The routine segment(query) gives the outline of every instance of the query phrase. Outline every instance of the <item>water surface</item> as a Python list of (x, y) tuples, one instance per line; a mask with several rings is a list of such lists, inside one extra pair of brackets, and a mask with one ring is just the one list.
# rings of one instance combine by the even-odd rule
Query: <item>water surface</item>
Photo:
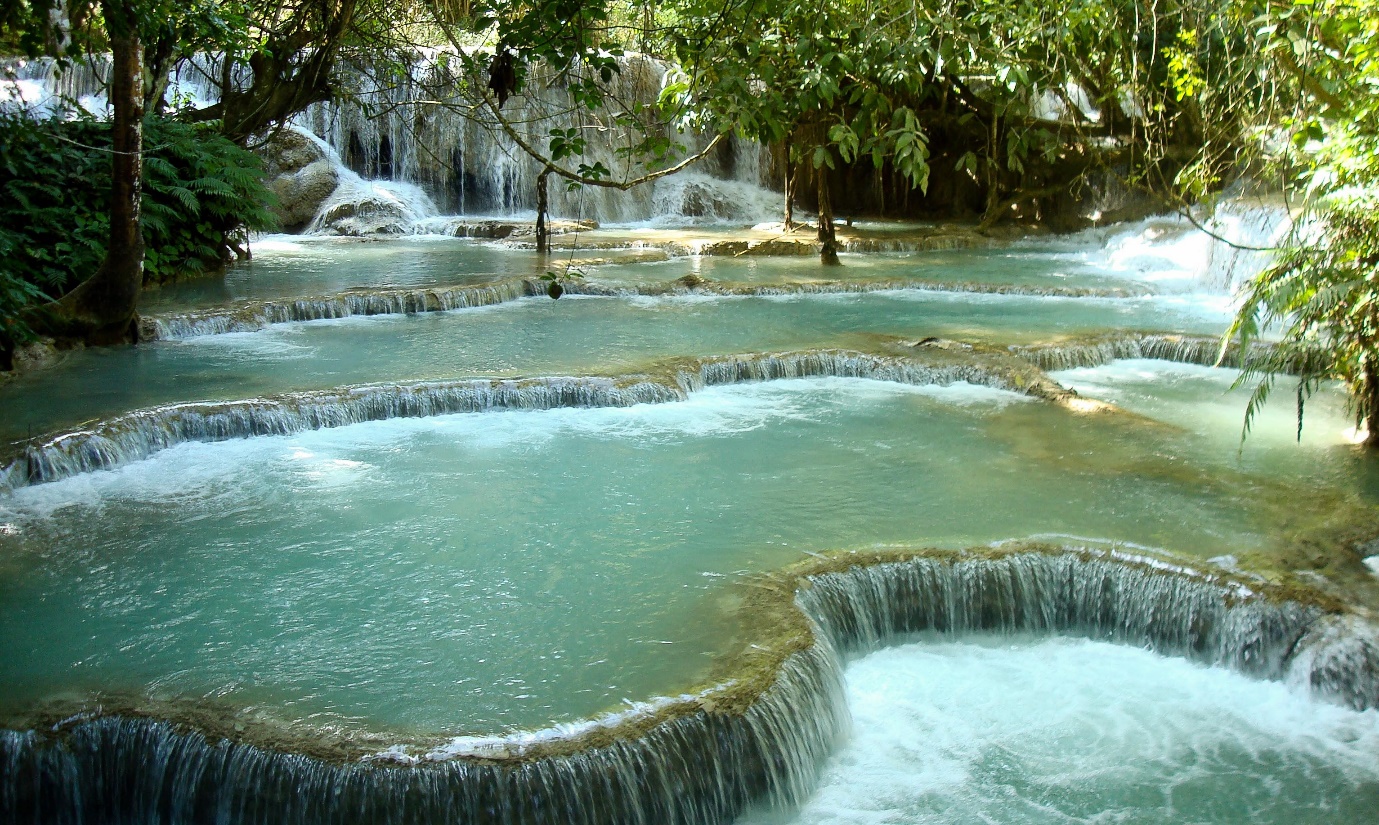
[(867, 349), (881, 336), (938, 337), (1002, 345), (1057, 340), (1116, 329), (1175, 330), (1205, 334), (1219, 333), (1228, 322), (1222, 300), (1183, 295), (1127, 299), (1057, 298), (906, 291), (878, 293), (768, 298), (534, 298), (486, 308), (409, 316), (379, 316), (276, 325), (257, 332), (208, 336), (73, 353), (61, 365), (0, 385), (0, 439), (13, 440), (142, 407), (190, 400), (223, 400), (352, 384), (481, 376), (608, 375), (643, 368), (653, 359), (840, 346)]
[(1010, 393), (969, 386), (910, 387), (853, 379), (810, 379), (708, 389), (686, 402), (625, 408), (501, 412), (379, 422), (295, 435), (178, 446), (122, 468), (21, 489), (0, 503), (0, 519), (13, 526), (1, 539), (0, 686), (13, 703), (83, 688), (214, 698), (239, 706), (265, 706), (291, 720), (422, 731), (481, 732), (573, 718), (692, 686), (732, 634), (725, 615), (736, 579), (837, 548), (908, 542), (957, 547), (1031, 535), (1074, 536), (1163, 548), (1201, 558), (1276, 547), (1294, 527), (1282, 502), (1303, 506), (1321, 494), (1222, 468), (1210, 471), (1165, 456), (1163, 430), (1106, 416), (1084, 417)]

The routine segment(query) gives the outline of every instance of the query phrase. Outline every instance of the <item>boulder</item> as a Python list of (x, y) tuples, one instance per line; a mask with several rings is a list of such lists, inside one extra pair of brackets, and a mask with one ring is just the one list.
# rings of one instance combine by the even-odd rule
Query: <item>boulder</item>
[(340, 180), (339, 168), (325, 146), (311, 135), (292, 127), (277, 132), (259, 152), (264, 159), (267, 185), (277, 198), (278, 204), (273, 210), (283, 231), (299, 232), (310, 224), (323, 203), (335, 192)]
[(329, 160), (321, 159), (293, 172), (281, 174), (269, 182), (268, 187), (278, 199), (278, 204), (274, 211), (284, 231), (300, 231), (312, 221), (320, 207), (335, 191), (339, 183), (338, 169)]
[(10, 369), (3, 371), (3, 364), (0, 364), (0, 383), (11, 378), (48, 368), (60, 362), (65, 356), (65, 350), (52, 338), (41, 337), (31, 342), (15, 347), (10, 356)]

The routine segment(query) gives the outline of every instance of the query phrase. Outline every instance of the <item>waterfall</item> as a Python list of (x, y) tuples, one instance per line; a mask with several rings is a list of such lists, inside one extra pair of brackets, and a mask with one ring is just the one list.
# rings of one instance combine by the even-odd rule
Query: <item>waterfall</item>
[(337, 168), (339, 184), (321, 205), (305, 232), (353, 235), (388, 234), (410, 234), (429, 219), (437, 216), (438, 211), (433, 201), (421, 187), (410, 183), (380, 180), (365, 180), (349, 169)]
[(1078, 234), (1102, 248), (1092, 256), (1100, 259), (1109, 270), (1143, 274), (1153, 279), (1180, 278), (1196, 287), (1218, 292), (1233, 292), (1273, 260), (1273, 249), (1284, 241), (1293, 224), (1288, 212), (1281, 204), (1262, 203), (1256, 200), (1226, 198), (1219, 203), (1211, 214), (1196, 223), (1178, 215), (1166, 215)]
[[(1098, 367), (1119, 359), (1151, 359), (1205, 366), (1216, 366), (1220, 358), (1222, 366), (1241, 367), (1242, 361), (1238, 345), (1231, 344), (1221, 359), (1222, 340), (1218, 337), (1162, 333), (1125, 333), (1057, 343), (1009, 346), (1011, 352), (1036, 364), (1042, 369), (1048, 371)], [(1250, 349), (1251, 357), (1262, 357), (1270, 348), (1269, 344), (1257, 341)]]
[(1054, 400), (1069, 393), (1018, 358), (919, 348), (909, 358), (829, 350), (689, 359), (658, 377), (634, 374), (619, 378), (480, 379), (350, 387), (235, 401), (173, 404), (131, 412), (86, 425), (84, 429), (47, 436), (0, 460), (0, 491), (67, 478), (78, 474), (122, 466), (177, 444), (288, 434), (371, 421), (499, 410), (541, 410), (562, 407), (613, 407), (677, 401), (706, 386), (805, 377), (852, 377), (919, 385), (967, 382)]
[[(324, 138), (350, 168), (367, 178), (413, 183), (423, 188), (442, 211), (468, 215), (530, 216), (536, 208), (536, 179), (542, 167), (524, 154), (484, 110), (456, 94), (462, 84), (482, 86), (482, 82), (453, 76), (454, 53), (440, 52), (418, 54), (406, 75), (379, 77), (373, 68), (359, 65), (348, 71), (344, 84), (349, 92), (341, 101), (315, 104), (294, 120)], [(751, 224), (774, 218), (781, 208), (780, 195), (771, 191), (770, 167), (767, 148), (733, 137), (699, 163), (689, 175), (675, 175), (626, 191), (594, 186), (569, 188), (554, 178), (549, 189), (552, 216), (603, 222), (639, 222), (660, 218), (677, 222), (729, 222)], [(503, 114), (529, 145), (545, 149), (552, 129), (571, 130), (590, 139), (584, 156), (569, 163), (602, 164), (618, 177), (638, 174), (618, 152), (627, 142), (592, 113), (571, 106), (562, 81), (544, 76), (540, 66), (532, 66), (525, 90), (504, 104)], [(608, 97), (629, 112), (654, 105), (666, 81), (667, 68), (657, 60), (637, 53), (619, 58), (620, 71), (608, 87)], [(663, 136), (683, 146), (680, 158), (706, 147), (707, 137), (671, 128)]]
[(176, 444), (192, 441), (210, 442), (238, 438), (285, 434), (393, 418), (420, 417), (501, 409), (549, 409), (559, 407), (608, 407), (667, 401), (680, 397), (675, 389), (648, 380), (622, 387), (610, 379), (555, 378), (530, 380), (477, 380), (386, 386), (351, 387), (333, 391), (293, 393), (277, 397), (239, 401), (176, 404), (136, 411), (99, 422), (83, 430), (59, 435), (36, 447), (31, 447), (0, 471), (0, 487), (13, 488), (126, 464)]
[(1186, 657), (1209, 664), (1227, 666), (1261, 678), (1279, 679), (1286, 676), (1288, 657), (1319, 615), (1318, 611), (1289, 601), (1278, 604), (1257, 597), (1249, 586), (1238, 583), (1216, 583), (1189, 575), (1163, 575), (1159, 567), (1133, 559), (1064, 556), (1014, 555), (994, 564), (983, 560), (954, 562), (926, 557), (850, 569), (811, 578), (812, 587), (800, 594), (807, 612), (821, 623), (836, 646), (867, 651), (907, 634), (929, 631), (960, 633), (976, 631), (1070, 633)]
[(141, 715), (80, 714), (44, 728), (0, 732), (0, 817), (9, 822), (431, 823), (729, 823), (749, 805), (795, 806), (809, 793), (822, 761), (849, 728), (841, 687), (843, 656), (926, 630), (1069, 633), (1141, 646), (1265, 678), (1288, 679), (1357, 709), (1379, 706), (1379, 638), (1374, 627), (1304, 589), (1285, 590), (1222, 572), (1200, 572), (1156, 556), (1112, 551), (1016, 544), (968, 551), (885, 550), (818, 557), (753, 581), (740, 618), (750, 642), (719, 664), (723, 681), (698, 693), (647, 703), (646, 710), (562, 729), (458, 741), (450, 747), (404, 742), (372, 754), (353, 749), (288, 752), (219, 729), (202, 715), (199, 729)]
[(66, 102), (96, 117), (107, 117), (109, 108), (107, 93), (110, 60), (108, 55), (94, 55), (65, 69), (53, 58), (0, 60), (0, 108), (20, 109), (40, 118), (63, 113)]
[(681, 702), (643, 731), (598, 731), (605, 742), (562, 742), (571, 752), (515, 758), (457, 758), (399, 766), (380, 759), (340, 763), (180, 732), (172, 724), (139, 718), (105, 717), (75, 727), (55, 746), (33, 732), (0, 732), (0, 817), (9, 822), (79, 823), (113, 821), (187, 823), (211, 820), (234, 823), (513, 823), (669, 825), (729, 822), (750, 803), (764, 801), (785, 807), (800, 803), (813, 785), (820, 764), (846, 727), (838, 667), (817, 647), (789, 656), (766, 690), (742, 713), (713, 712), (694, 702)]
[[(376, 68), (361, 63), (341, 68), (342, 101), (314, 104), (293, 119), (293, 124), (317, 135), (332, 149), (343, 184), (312, 226), (319, 232), (343, 219), (387, 217), (345, 225), (345, 231), (362, 233), (436, 231), (426, 219), (438, 213), (530, 217), (536, 206), (536, 177), (541, 171), (483, 110), (459, 96), (457, 89), (473, 80), (454, 76), (454, 53), (432, 50), (416, 54), (406, 75), (380, 77)], [(735, 137), (725, 141), (686, 176), (672, 176), (626, 191), (594, 186), (568, 188), (556, 179), (549, 188), (551, 216), (606, 222), (638, 222), (659, 219), (675, 223), (728, 222), (747, 225), (775, 219), (782, 208), (766, 147)], [(573, 129), (589, 138), (586, 155), (571, 163), (603, 164), (617, 176), (632, 173), (619, 151), (627, 143), (592, 114), (571, 106), (564, 85), (532, 66), (526, 90), (508, 101), (502, 111), (529, 145), (545, 149), (551, 129)], [(0, 105), (24, 104), (37, 115), (51, 113), (60, 98), (72, 99), (97, 116), (107, 115), (106, 83), (109, 57), (96, 55), (59, 72), (53, 60), (9, 61), (17, 80), (0, 82)], [(609, 98), (630, 111), (654, 105), (666, 80), (667, 67), (651, 57), (630, 53), (619, 59), (620, 71), (609, 86)], [(168, 97), (173, 104), (200, 108), (218, 101), (219, 57), (201, 55), (179, 63), (171, 73)], [(680, 158), (706, 147), (709, 138), (674, 126), (660, 135), (683, 147)]]
[(1280, 204), (1269, 205), (1237, 200), (1222, 202), (1207, 226), (1217, 237), (1211, 238), (1206, 262), (1203, 267), (1203, 280), (1208, 286), (1233, 293), (1246, 282), (1273, 262), (1275, 248), (1284, 242), (1293, 225), (1288, 210)]

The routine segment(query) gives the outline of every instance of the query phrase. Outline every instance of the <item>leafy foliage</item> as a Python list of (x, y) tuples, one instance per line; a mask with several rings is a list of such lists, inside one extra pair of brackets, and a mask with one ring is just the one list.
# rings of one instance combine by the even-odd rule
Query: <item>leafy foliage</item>
[[(1136, 0), (1085, 0), (1056, 4), (1019, 1), (846, 0), (724, 3), (720, 0), (684, 0), (676, 7), (675, 56), (684, 74), (666, 90), (705, 123), (731, 123), (742, 133), (759, 141), (789, 141), (794, 158), (818, 171), (865, 162), (924, 194), (937, 176), (964, 178), (985, 193), (988, 214), (1013, 197), (1070, 178), (1055, 167), (1119, 166), (1140, 185), (1173, 188), (1184, 157), (1211, 143), (1198, 170), (1218, 185), (1232, 165), (1260, 86), (1247, 59), (1246, 13), (1232, 0), (1147, 6)], [(1200, 97), (1222, 95), (1232, 102), (1208, 122), (1197, 111)]]
[(162, 282), (209, 269), (218, 269), (243, 253), (249, 231), (271, 228), (274, 219), (268, 209), (271, 196), (263, 185), (261, 160), (211, 129), (167, 120), (150, 122), (148, 127), (142, 219), (146, 238), (145, 282)]
[[(26, 307), (59, 297), (95, 271), (103, 261), (109, 224), (110, 158), (109, 124), (89, 119), (37, 121), (11, 112), (0, 112), (0, 326), (0, 346), (11, 346), (29, 335), (19, 316)], [(258, 158), (207, 128), (152, 118), (148, 121), (142, 220), (147, 241), (145, 283), (155, 283), (222, 266), (242, 251), (248, 230), (269, 228), (271, 221)]]
[(1379, 409), (1379, 262), (1379, 200), (1373, 192), (1356, 192), (1330, 201), (1311, 229), (1317, 235), (1312, 243), (1296, 245), (1286, 251), (1275, 264), (1251, 280), (1228, 337), (1250, 345), (1270, 325), (1280, 325), (1283, 337), (1277, 345), (1260, 349), (1246, 358), (1239, 383), (1256, 382), (1246, 413), (1245, 433), (1269, 396), (1280, 372), (1295, 376), (1298, 433), (1300, 437), (1307, 398), (1330, 380), (1341, 379), (1350, 391), (1357, 427), (1364, 426)]
[(1255, 355), (1238, 383), (1256, 384), (1246, 413), (1245, 433), (1282, 372), (1296, 376), (1297, 419), (1300, 434), (1306, 399), (1328, 381), (1339, 379), (1349, 392), (1357, 427), (1367, 428), (1369, 446), (1379, 446), (1379, 294), (1379, 102), (1373, 91), (1379, 84), (1379, 5), (1370, 0), (1296, 0), (1279, 6), (1258, 30), (1265, 40), (1263, 52), (1277, 76), (1288, 78), (1294, 87), (1294, 97), (1274, 121), (1291, 131), (1291, 162), (1282, 171), (1292, 175), (1291, 190), (1302, 194), (1292, 237), (1275, 264), (1251, 280), (1243, 289), (1241, 306), (1226, 338), (1248, 348), (1273, 324), (1281, 329), (1282, 341), (1264, 356)]
[(57, 298), (97, 268), (103, 259), (108, 225), (109, 156), (91, 147), (103, 141), (108, 146), (107, 125), (88, 120), (39, 122), (0, 109), (0, 325), (0, 348), (28, 338), (28, 330), (19, 319), (20, 312), (31, 304)]

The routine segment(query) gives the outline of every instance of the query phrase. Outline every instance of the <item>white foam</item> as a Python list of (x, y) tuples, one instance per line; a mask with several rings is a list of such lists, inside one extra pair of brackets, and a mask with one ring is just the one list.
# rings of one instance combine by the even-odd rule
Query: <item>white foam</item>
[(854, 739), (830, 762), (819, 789), (794, 821), (812, 823), (1249, 821), (1218, 817), (1240, 804), (1269, 821), (1286, 821), (1290, 804), (1314, 812), (1361, 784), (1372, 792), (1379, 780), (1379, 711), (1358, 713), (1307, 699), (1284, 686), (1135, 649), (1076, 639), (1020, 640), (992, 639), (933, 641), (883, 650), (851, 664), (846, 673), (848, 702), (854, 718)]
[(1096, 367), (1082, 367), (1050, 372), (1052, 379), (1082, 394), (1112, 402), (1122, 402), (1125, 397), (1125, 386), (1186, 380), (1217, 386), (1221, 394), (1228, 392), (1239, 373), (1236, 369), (1212, 367), (1193, 364), (1149, 359), (1121, 359)]
[(519, 757), (534, 747), (564, 740), (570, 740), (603, 728), (613, 728), (629, 722), (650, 718), (668, 708), (680, 703), (700, 701), (727, 688), (732, 683), (724, 683), (695, 694), (683, 694), (672, 697), (659, 697), (639, 702), (625, 701), (627, 708), (593, 717), (533, 730), (525, 730), (497, 736), (458, 736), (418, 757), (410, 755), (406, 749), (395, 746), (365, 759), (414, 763), (423, 758), (428, 761), (445, 761), (461, 757), (500, 758)]
[(302, 236), (279, 234), (270, 234), (253, 238), (251, 243), (254, 253), (289, 254), (298, 254), (311, 251), (314, 245), (305, 243)]
[(376, 464), (385, 454), (444, 443), (476, 450), (536, 450), (561, 448), (570, 437), (624, 441), (641, 446), (723, 437), (793, 421), (809, 421), (907, 396), (975, 412), (1027, 401), (1021, 394), (963, 383), (946, 386), (909, 386), (865, 379), (815, 378), (705, 388), (681, 402), (608, 408), (563, 408), (535, 411), (507, 411), (384, 420), (281, 436), (269, 436), (212, 443), (188, 442), (158, 452), (150, 458), (109, 471), (82, 474), (62, 480), (21, 488), (0, 505), (0, 521), (50, 517), (69, 506), (98, 509), (110, 501), (158, 502), (256, 497), (265, 485), (279, 485), (286, 490), (388, 483)]
[(201, 335), (159, 342), (162, 346), (175, 347), (194, 347), (204, 350), (219, 350), (228, 355), (251, 357), (259, 361), (282, 361), (312, 358), (318, 352), (315, 347), (293, 342), (290, 337), (301, 334), (300, 324), (278, 324), (251, 331)]
[(1161, 292), (1196, 292), (1205, 289), (1227, 296), (1235, 286), (1262, 269), (1272, 258), (1268, 250), (1276, 245), (1292, 226), (1282, 207), (1243, 201), (1227, 201), (1220, 205), (1213, 216), (1199, 220), (1209, 232), (1179, 214), (1169, 214), (1053, 238), (1022, 240), (1018, 247), (1045, 251), (1087, 265), (1098, 271), (1136, 281), (1151, 283)]

